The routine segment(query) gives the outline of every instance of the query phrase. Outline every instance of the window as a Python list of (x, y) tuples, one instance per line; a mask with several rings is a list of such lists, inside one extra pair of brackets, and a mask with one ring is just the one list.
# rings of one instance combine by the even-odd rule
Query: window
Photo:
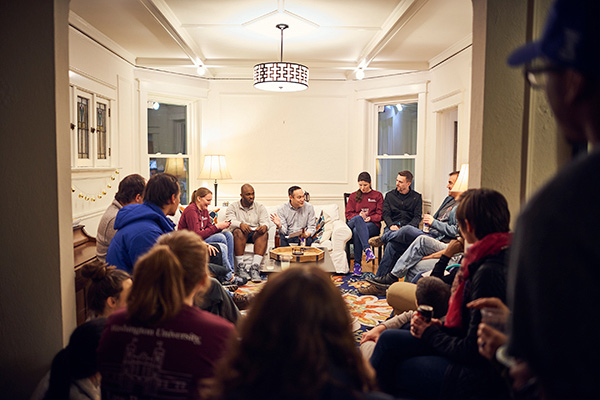
[(72, 141), (73, 147), (72, 167), (110, 167), (110, 157), (111, 153), (109, 136), (110, 132), (110, 100), (103, 98), (97, 94), (88, 92), (72, 87), (72, 93), (74, 100), (72, 103), (72, 124), (71, 126), (73, 133)]
[(378, 128), (376, 164), (377, 184), (380, 191), (384, 193), (395, 188), (395, 181), (399, 171), (408, 170), (415, 174), (415, 163), (417, 156), (417, 102), (410, 103), (382, 105), (378, 107)]
[(169, 173), (177, 177), (181, 190), (181, 204), (188, 204), (189, 198), (188, 188), (189, 184), (189, 161), (187, 137), (187, 130), (188, 110), (186, 105), (169, 104), (152, 101), (148, 103), (148, 146), (150, 175), (163, 172)]

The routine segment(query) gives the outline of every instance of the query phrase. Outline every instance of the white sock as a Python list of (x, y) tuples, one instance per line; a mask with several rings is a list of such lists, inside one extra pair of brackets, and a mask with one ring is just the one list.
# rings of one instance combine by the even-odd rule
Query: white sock
[(237, 267), (238, 266), (242, 264), (243, 264), (244, 257), (243, 255), (241, 256), (236, 256), (234, 257), (236, 262)]
[(263, 256), (255, 254), (253, 257), (253, 264), (258, 264), (259, 266), (262, 262), (263, 258)]

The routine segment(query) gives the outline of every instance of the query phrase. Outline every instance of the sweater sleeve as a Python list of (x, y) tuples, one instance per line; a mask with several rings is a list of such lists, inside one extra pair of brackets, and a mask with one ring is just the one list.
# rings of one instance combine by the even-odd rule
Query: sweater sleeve
[(269, 227), (269, 216), (267, 210), (265, 206), (261, 204), (258, 211), (259, 217), (259, 226), (264, 226), (262, 225)]
[(354, 217), (359, 214), (356, 210), (356, 191), (349, 196), (345, 211), (345, 216), (346, 220), (350, 220)]
[[(441, 355), (454, 361), (471, 365), (486, 360), (478, 353), (477, 338), (477, 332), (478, 326), (481, 321), (481, 315), (479, 310), (466, 309), (463, 304), (462, 316), (464, 327), (459, 329), (449, 329), (432, 325), (424, 331), (422, 339), (435, 349)], [(492, 260), (481, 265), (472, 278), (470, 300), (486, 297), (497, 297), (505, 301), (506, 295), (506, 280), (504, 274), (504, 266)]]
[(457, 207), (455, 206), (451, 211), (447, 222), (442, 222), (436, 219), (432, 222), (431, 227), (437, 231), (442, 235), (446, 237), (452, 238), (456, 238), (458, 236), (459, 230), (458, 224), (456, 218), (456, 211)]

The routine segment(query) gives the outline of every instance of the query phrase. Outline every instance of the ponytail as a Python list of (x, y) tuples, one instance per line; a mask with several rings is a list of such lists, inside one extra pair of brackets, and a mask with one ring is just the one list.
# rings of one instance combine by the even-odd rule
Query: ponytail
[(132, 321), (145, 325), (153, 325), (158, 324), (175, 316), (182, 308), (185, 296), (185, 292), (183, 283), (184, 277), (184, 270), (179, 260), (168, 246), (157, 244), (146, 254), (137, 261), (134, 268), (134, 282), (128, 300), (128, 316)]

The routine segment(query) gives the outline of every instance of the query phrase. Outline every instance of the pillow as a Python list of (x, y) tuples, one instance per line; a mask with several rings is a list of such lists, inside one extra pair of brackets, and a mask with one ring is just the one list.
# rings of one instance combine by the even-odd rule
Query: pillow
[(312, 236), (313, 241), (317, 241), (321, 243), (325, 228), (325, 218), (322, 210), (321, 213), (318, 219), (316, 224), (316, 228), (315, 232)]
[(220, 208), (219, 208), (209, 211), (209, 216), (212, 224), (216, 224), (218, 221), (218, 213), (220, 210)]

